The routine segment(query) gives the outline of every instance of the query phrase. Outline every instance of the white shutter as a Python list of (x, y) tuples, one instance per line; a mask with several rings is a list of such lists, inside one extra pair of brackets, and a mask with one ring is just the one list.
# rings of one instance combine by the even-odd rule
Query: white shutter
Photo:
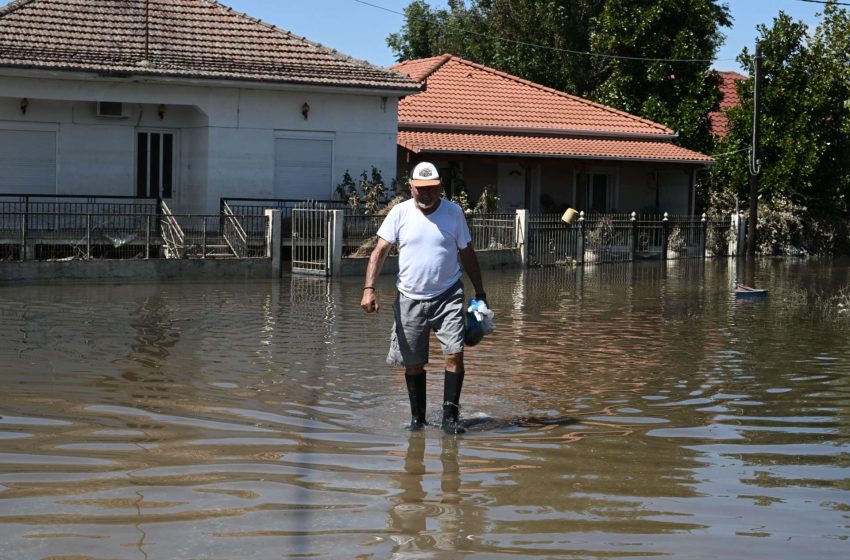
[(0, 129), (0, 192), (30, 194), (56, 194), (56, 132), (50, 131), (16, 130)]
[(274, 198), (326, 200), (331, 198), (332, 183), (333, 140), (328, 139), (284, 138), (275, 138), (275, 159)]

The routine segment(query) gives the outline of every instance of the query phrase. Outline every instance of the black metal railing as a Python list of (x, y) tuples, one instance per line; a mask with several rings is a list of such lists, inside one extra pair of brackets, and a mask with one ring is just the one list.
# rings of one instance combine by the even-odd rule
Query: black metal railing
[(607, 263), (632, 261), (642, 259), (671, 259), (702, 258), (706, 256), (719, 256), (728, 254), (728, 242), (731, 229), (731, 219), (727, 217), (713, 219), (706, 216), (678, 215), (657, 215), (581, 213), (578, 219), (571, 224), (563, 223), (559, 214), (529, 214), (528, 263), (535, 266), (576, 263)]
[(467, 214), (467, 222), (472, 239), (473, 247), (477, 250), (487, 250), (512, 249), (517, 247), (516, 213), (490, 213), (486, 214)]
[(287, 238), (291, 237), (292, 229), (292, 209), (302, 207), (306, 203), (322, 204), (324, 208), (343, 210), (349, 208), (345, 202), (338, 200), (315, 200), (267, 198), (243, 198), (225, 197), (219, 200), (222, 213), (226, 204), (234, 214), (245, 216), (264, 216), (267, 209), (281, 210), (282, 231), (283, 237)]
[[(91, 214), (44, 212), (0, 212), (0, 260), (8, 261), (41, 260), (178, 258), (236, 257), (224, 238), (227, 219), (219, 215), (156, 214)], [(240, 222), (249, 226), (254, 233), (247, 235), (245, 254), (239, 257), (266, 257), (266, 230), (269, 221), (264, 217), (238, 216)], [(57, 228), (46, 228), (45, 224), (62, 224)]]

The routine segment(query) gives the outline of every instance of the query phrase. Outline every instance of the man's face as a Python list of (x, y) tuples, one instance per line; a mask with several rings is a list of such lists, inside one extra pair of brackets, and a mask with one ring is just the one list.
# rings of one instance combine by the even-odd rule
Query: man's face
[(418, 187), (411, 185), (411, 193), (418, 207), (422, 210), (428, 210), (434, 208), (441, 196), (442, 186), (440, 185), (424, 187)]

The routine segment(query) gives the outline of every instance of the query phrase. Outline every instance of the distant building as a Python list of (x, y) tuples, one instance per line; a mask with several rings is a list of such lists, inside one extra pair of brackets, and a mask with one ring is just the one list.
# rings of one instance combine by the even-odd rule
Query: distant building
[(475, 199), (486, 185), (492, 186), (499, 194), (504, 211), (523, 207), (535, 211), (559, 211), (567, 207), (600, 212), (648, 212), (693, 213), (695, 198), (695, 175), (714, 162), (709, 156), (675, 145), (676, 133), (662, 125), (489, 68), (448, 54), (432, 58), (403, 62), (390, 68), (405, 73), (422, 85), (423, 93), (403, 98), (399, 104), (399, 170), (410, 169), (418, 160), (433, 160), (450, 175), (460, 173), (470, 196)]
[(727, 114), (728, 109), (740, 105), (741, 102), (737, 92), (737, 85), (741, 80), (745, 80), (748, 78), (740, 73), (733, 71), (718, 71), (721, 81), (719, 88), (721, 95), (718, 111), (709, 113), (709, 117), (711, 125), (711, 133), (718, 138), (724, 138), (730, 129), (729, 120)]

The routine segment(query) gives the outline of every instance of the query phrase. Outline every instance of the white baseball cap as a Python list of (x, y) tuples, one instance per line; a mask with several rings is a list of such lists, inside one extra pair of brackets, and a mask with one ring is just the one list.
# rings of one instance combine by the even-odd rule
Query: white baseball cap
[(431, 162), (421, 162), (414, 167), (410, 180), (410, 185), (417, 187), (422, 187), (437, 186), (441, 184), (441, 180), (437, 169)]

